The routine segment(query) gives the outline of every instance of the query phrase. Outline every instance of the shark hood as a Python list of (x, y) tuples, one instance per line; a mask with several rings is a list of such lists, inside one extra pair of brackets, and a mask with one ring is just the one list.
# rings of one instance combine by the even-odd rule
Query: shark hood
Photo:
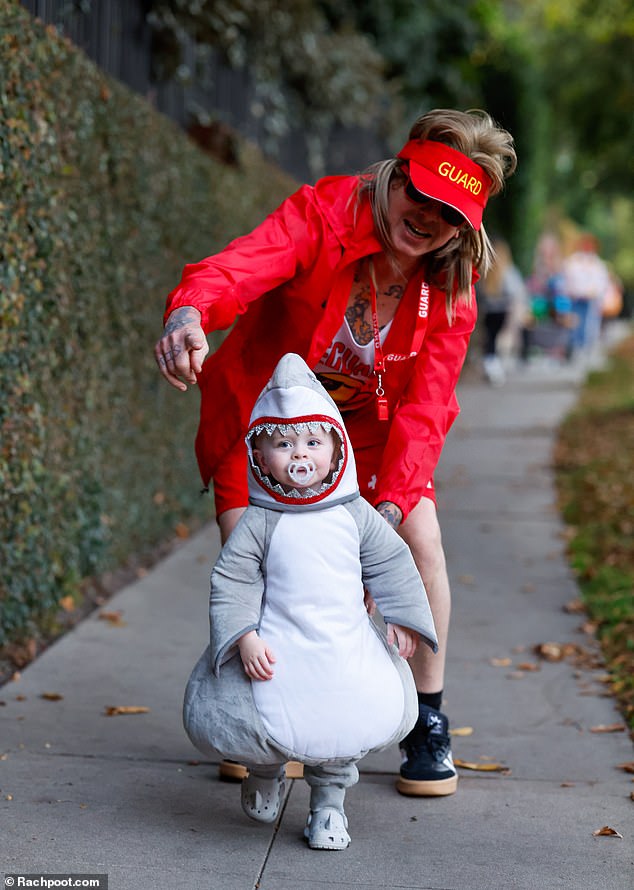
[[(280, 359), (268, 383), (258, 398), (252, 411), (246, 441), (249, 459), (249, 503), (283, 511), (322, 509), (359, 497), (355, 461), (349, 438), (337, 406), (301, 357), (289, 352)], [(256, 441), (261, 442), (263, 436), (272, 436), (277, 429), (285, 437), (291, 430), (298, 434), (307, 431), (312, 435), (329, 435), (334, 439), (334, 468), (323, 481), (310, 485), (311, 460), (289, 466), (290, 477), (297, 480), (299, 488), (281, 484), (261, 470), (253, 454)], [(308, 485), (300, 483), (304, 479), (308, 479)]]

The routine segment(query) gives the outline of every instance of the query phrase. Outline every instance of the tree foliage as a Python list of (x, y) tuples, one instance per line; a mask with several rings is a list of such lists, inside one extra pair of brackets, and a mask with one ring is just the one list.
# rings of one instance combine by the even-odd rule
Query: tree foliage
[(233, 68), (249, 68), (256, 89), (252, 113), (263, 120), (265, 132), (273, 139), (283, 135), (292, 127), (304, 128), (313, 137), (325, 134), (335, 125), (363, 125), (384, 117), (388, 94), (382, 57), (367, 37), (345, 28), (332, 29), (316, 0), (151, 0), (149, 20), (156, 32), (159, 76), (168, 77), (178, 72), (192, 77), (196, 72), (182, 70), (186, 41), (193, 41), (201, 60), (209, 48), (219, 52)]

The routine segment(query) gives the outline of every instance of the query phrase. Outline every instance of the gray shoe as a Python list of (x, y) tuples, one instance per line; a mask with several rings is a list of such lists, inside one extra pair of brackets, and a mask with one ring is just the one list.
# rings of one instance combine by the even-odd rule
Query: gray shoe
[(349, 845), (351, 840), (347, 831), (348, 821), (344, 813), (336, 808), (327, 806), (318, 810), (310, 811), (304, 831), (304, 835), (308, 842), (308, 846), (312, 849), (333, 850), (345, 850)]
[(264, 778), (250, 774), (242, 780), (241, 795), (241, 801), (242, 807), (247, 816), (259, 822), (270, 823), (274, 822), (278, 816), (285, 789), (284, 775), (272, 778)]

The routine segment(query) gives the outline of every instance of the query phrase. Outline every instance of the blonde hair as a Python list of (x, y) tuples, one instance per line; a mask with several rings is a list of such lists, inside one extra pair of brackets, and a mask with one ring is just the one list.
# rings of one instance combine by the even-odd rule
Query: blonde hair
[[(461, 152), (481, 166), (491, 180), (490, 197), (503, 190), (505, 179), (514, 172), (517, 162), (512, 135), (496, 124), (486, 112), (480, 110), (460, 111), (449, 109), (435, 109), (417, 118), (410, 130), (409, 140), (431, 140), (443, 143)], [(430, 256), (430, 276), (433, 283), (441, 284), (445, 292), (448, 320), (453, 319), (456, 300), (468, 303), (472, 300), (473, 268), (485, 276), (492, 263), (495, 253), (483, 226), (476, 232), (466, 223), (459, 231), (459, 235)], [(366, 193), (370, 201), (375, 227), (388, 255), (394, 256), (394, 246), (391, 239), (388, 218), (389, 194), (394, 185), (406, 181), (402, 160), (393, 158), (370, 165), (361, 175), (358, 190), (358, 200)]]

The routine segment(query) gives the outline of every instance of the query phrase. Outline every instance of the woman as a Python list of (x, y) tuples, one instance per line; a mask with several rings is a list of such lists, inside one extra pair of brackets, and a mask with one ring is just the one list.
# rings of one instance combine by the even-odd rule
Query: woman
[[(478, 271), (485, 272), (493, 253), (480, 221), (489, 196), (498, 193), (517, 163), (512, 138), (484, 113), (440, 109), (425, 114), (414, 123), (407, 143), (395, 158), (379, 162), (359, 176), (328, 177), (298, 190), (250, 234), (236, 240), (219, 254), (185, 268), (181, 283), (168, 297), (164, 331), (154, 350), (161, 374), (179, 390), (197, 382), (201, 391), (201, 420), (195, 447), (204, 484), (213, 479), (216, 513), (224, 542), (248, 505), (245, 439), (250, 409), (283, 353), (297, 352), (317, 374), (341, 410), (356, 454), (360, 491), (407, 542), (426, 587), (439, 640), (438, 654), (419, 650), (410, 661), (419, 694), (419, 721), (402, 743), (404, 759), (396, 788), (409, 795), (447, 795), (457, 790), (457, 776), (451, 757), (448, 721), (441, 708), (450, 606), (450, 591), (435, 504), (433, 476), (448, 430), (459, 412), (455, 390), (476, 318), (473, 288)], [(238, 320), (220, 348), (202, 365), (209, 348), (204, 333), (228, 327)]]

